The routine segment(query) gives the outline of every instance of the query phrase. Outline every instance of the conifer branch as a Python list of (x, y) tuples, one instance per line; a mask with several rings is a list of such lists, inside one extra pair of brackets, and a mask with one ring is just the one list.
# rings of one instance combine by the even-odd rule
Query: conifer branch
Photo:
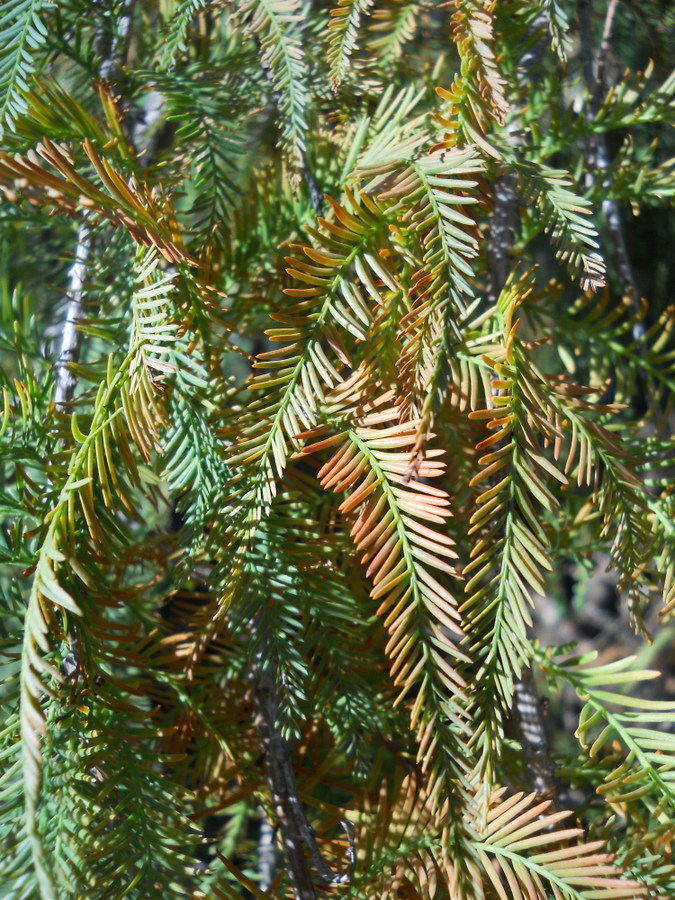
[[(127, 57), (131, 39), (135, 0), (124, 0), (121, 13), (117, 18), (114, 29), (109, 29), (105, 25), (100, 29), (98, 39), (98, 49), (101, 55), (98, 73), (101, 81), (113, 83), (119, 80), (121, 72), (121, 67), (125, 62)], [(92, 5), (97, 6), (98, 2)]]

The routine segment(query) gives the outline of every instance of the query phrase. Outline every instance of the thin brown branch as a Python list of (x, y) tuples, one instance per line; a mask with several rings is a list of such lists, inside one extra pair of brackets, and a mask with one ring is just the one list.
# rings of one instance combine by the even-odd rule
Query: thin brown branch
[(333, 871), (323, 858), (317, 845), (314, 831), (308, 822), (303, 804), (299, 796), (294, 770), (291, 761), (289, 744), (284, 740), (284, 746), (280, 748), (280, 761), (291, 809), (304, 843), (310, 854), (314, 867), (323, 881), (328, 884), (345, 884), (349, 882), (356, 861), (354, 842), (355, 833), (353, 825), (346, 820), (340, 820), (348, 838), (348, 849), (346, 854), (348, 865), (346, 872), (342, 873), (337, 873)]

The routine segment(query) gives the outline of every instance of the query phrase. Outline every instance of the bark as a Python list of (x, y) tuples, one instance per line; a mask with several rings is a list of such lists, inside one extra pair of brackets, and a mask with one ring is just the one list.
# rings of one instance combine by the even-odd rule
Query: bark
[[(342, 873), (335, 873), (323, 858), (317, 845), (314, 831), (308, 822), (298, 788), (292, 761), (291, 747), (278, 726), (279, 695), (276, 683), (276, 667), (273, 661), (265, 658), (263, 648), (258, 653), (250, 677), (254, 690), (257, 726), (265, 759), (265, 776), (271, 795), (295, 900), (316, 900), (316, 894), (305, 852), (306, 847), (318, 876), (327, 884), (348, 884), (356, 862), (353, 825), (346, 821), (341, 822), (348, 836), (347, 869)], [(258, 626), (252, 625), (252, 632)]]
[(54, 406), (57, 413), (65, 412), (75, 390), (77, 378), (70, 368), (70, 364), (79, 360), (81, 341), (81, 334), (77, 325), (84, 315), (83, 299), (87, 273), (91, 255), (93, 237), (91, 228), (85, 215), (84, 220), (79, 229), (74, 262), (69, 273), (66, 315), (58, 358), (55, 364), (56, 380), (54, 395)]
[[(605, 80), (608, 58), (611, 51), (611, 37), (619, 0), (610, 0), (606, 12), (601, 41), (596, 64), (592, 38), (591, 5), (588, 0), (583, 0), (580, 6), (580, 48), (585, 86), (590, 99), (587, 111), (587, 119), (591, 122), (600, 107), (606, 88)], [(624, 231), (623, 218), (618, 203), (612, 199), (603, 199), (602, 208), (613, 243), (618, 271), (624, 295), (631, 297), (636, 313), (640, 307), (638, 290), (633, 272)], [(596, 169), (596, 175), (588, 174), (586, 187), (591, 187), (595, 180), (601, 180), (610, 163), (606, 134), (593, 135), (588, 141), (589, 169)]]

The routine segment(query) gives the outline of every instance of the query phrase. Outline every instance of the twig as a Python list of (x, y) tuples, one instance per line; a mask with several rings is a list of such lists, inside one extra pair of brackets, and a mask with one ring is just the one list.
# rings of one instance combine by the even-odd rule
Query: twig
[(555, 802), (555, 793), (557, 786), (555, 767), (551, 758), (549, 745), (536, 688), (531, 667), (524, 669), (519, 680), (514, 682), (514, 698), (513, 717), (518, 728), (525, 761), (533, 789), (540, 795), (550, 795)]
[[(583, 66), (583, 73), (586, 89), (591, 99), (587, 107), (587, 122), (593, 120), (599, 108), (605, 88), (604, 80), (611, 41), (612, 32), (619, 0), (610, 0), (607, 8), (596, 69), (594, 65), (594, 52), (592, 40), (590, 0), (582, 0), (579, 11), (581, 29), (580, 44)], [(622, 215), (618, 204), (614, 199), (607, 198), (602, 200), (602, 211), (605, 215), (615, 251), (618, 271), (624, 295), (631, 297), (633, 307), (637, 312), (640, 307), (638, 291), (631, 264), (624, 232)], [(605, 134), (592, 135), (588, 142), (589, 152), (589, 169), (586, 186), (591, 187), (596, 179), (602, 177), (602, 173), (609, 167), (609, 153)], [(633, 336), (638, 337), (643, 326), (637, 325), (638, 334)], [(593, 168), (598, 172), (597, 177), (593, 173)]]
[(303, 174), (314, 210), (317, 216), (322, 213), (323, 205), (323, 199), (318, 187), (312, 171), (307, 160), (305, 153), (303, 151), (302, 156), (302, 162)]
[(280, 766), (284, 781), (289, 803), (303, 841), (310, 854), (314, 867), (323, 881), (328, 884), (344, 884), (348, 883), (353, 872), (356, 860), (355, 849), (355, 830), (353, 824), (345, 819), (340, 822), (347, 835), (348, 841), (348, 848), (346, 854), (348, 865), (347, 870), (343, 873), (337, 873), (333, 871), (323, 858), (316, 842), (315, 834), (307, 819), (303, 804), (300, 799), (294, 772), (290, 757), (290, 749), (288, 743), (282, 738), (283, 744), (278, 744)]
[(80, 353), (81, 333), (77, 327), (83, 313), (83, 295), (87, 270), (92, 247), (92, 231), (85, 216), (78, 232), (78, 239), (75, 255), (75, 260), (69, 272), (66, 316), (58, 358), (55, 364), (56, 380), (54, 395), (55, 410), (60, 413), (64, 412), (73, 395), (77, 380), (75, 375), (70, 368), (70, 364), (78, 361)]
[(606, 13), (598, 56), (596, 80), (592, 103), (594, 111), (600, 106), (605, 85), (605, 75), (611, 44), (611, 38), (617, 10), (619, 4), (619, 0), (610, 0)]
[(268, 891), (273, 884), (276, 866), (276, 851), (274, 829), (268, 820), (262, 807), (260, 808), (260, 828), (258, 842), (258, 859), (259, 887), (264, 892)]
[(113, 82), (120, 80), (121, 67), (126, 61), (131, 39), (135, 0), (124, 0), (122, 13), (116, 20), (116, 29), (112, 31), (104, 27), (100, 31), (97, 48), (102, 56), (98, 71), (99, 77), (102, 81)]
[[(356, 860), (353, 825), (345, 820), (341, 823), (347, 832), (349, 844), (346, 856), (349, 865), (344, 873), (335, 873), (325, 861), (317, 845), (315, 834), (307, 819), (299, 793), (292, 763), (290, 746), (278, 727), (279, 696), (276, 684), (276, 666), (273, 660), (264, 658), (264, 646), (258, 650), (250, 678), (254, 686), (256, 721), (265, 757), (265, 771), (267, 783), (271, 793), (285, 854), (289, 874), (293, 887), (295, 900), (316, 900), (316, 895), (303, 846), (309, 851), (314, 867), (323, 881), (328, 884), (347, 884), (354, 870)], [(253, 639), (257, 625), (253, 624), (250, 629)]]
[[(517, 174), (507, 171), (496, 179), (494, 185), (494, 203), (487, 241), (487, 250), (490, 276), (488, 290), (488, 299), (492, 306), (496, 304), (500, 293), (506, 283), (511, 267), (510, 257), (514, 234), (519, 220), (519, 208), (520, 202)], [(530, 27), (531, 33), (544, 32), (533, 46), (522, 58), (518, 67), (517, 80), (521, 85), (526, 82), (530, 72), (542, 60), (548, 41), (548, 25), (546, 17), (543, 13), (535, 18)], [(512, 139), (514, 143), (519, 143), (520, 137), (517, 128)]]
[(519, 220), (519, 199), (516, 174), (509, 172), (498, 177), (493, 186), (494, 204), (487, 241), (487, 251), (490, 275), (488, 290), (488, 302), (495, 307), (500, 294), (507, 280), (511, 267), (511, 251), (513, 236)]

